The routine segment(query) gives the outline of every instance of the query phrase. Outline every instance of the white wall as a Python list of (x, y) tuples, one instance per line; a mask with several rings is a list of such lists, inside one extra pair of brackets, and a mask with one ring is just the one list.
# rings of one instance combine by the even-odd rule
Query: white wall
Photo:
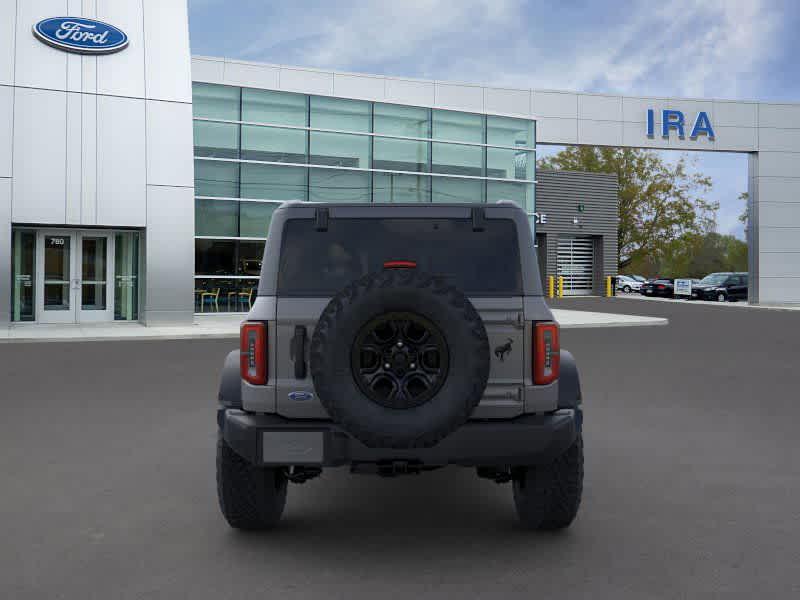
[[(187, 1), (179, 0), (0, 0), (0, 183), (10, 189), (7, 214), (0, 210), (0, 227), (10, 229), (10, 223), (147, 228), (148, 222), (148, 197), (159, 197), (176, 205), (157, 210), (181, 219), (191, 230), (188, 235), (171, 235), (165, 227), (145, 231), (148, 265), (163, 261), (155, 252), (172, 245), (170, 256), (179, 256), (183, 262), (170, 265), (176, 278), (193, 272), (193, 207), (182, 198), (193, 195), (191, 88)], [(32, 26), (43, 18), (68, 15), (95, 18), (114, 24), (128, 34), (129, 46), (111, 55), (89, 56), (66, 53), (43, 44), (32, 35)], [(146, 297), (175, 320), (185, 322), (192, 318), (193, 309), (191, 288), (182, 298), (159, 299), (156, 287)], [(0, 235), (0, 260), (6, 260), (9, 250), (5, 234)], [(0, 273), (0, 296), (6, 297), (9, 280)], [(8, 311), (0, 305), (0, 321), (8, 320)], [(162, 187), (175, 188), (175, 193), (160, 193)]]

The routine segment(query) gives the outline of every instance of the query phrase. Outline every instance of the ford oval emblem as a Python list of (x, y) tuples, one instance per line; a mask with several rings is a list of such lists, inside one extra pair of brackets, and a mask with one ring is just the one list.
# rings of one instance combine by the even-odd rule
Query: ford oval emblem
[(51, 46), (65, 51), (84, 54), (107, 54), (119, 51), (128, 46), (128, 37), (123, 31), (112, 25), (92, 19), (77, 17), (52, 17), (40, 21), (33, 26), (33, 33), (41, 41)]
[(293, 401), (307, 401), (313, 399), (313, 393), (305, 391), (293, 391), (288, 393), (288, 398)]

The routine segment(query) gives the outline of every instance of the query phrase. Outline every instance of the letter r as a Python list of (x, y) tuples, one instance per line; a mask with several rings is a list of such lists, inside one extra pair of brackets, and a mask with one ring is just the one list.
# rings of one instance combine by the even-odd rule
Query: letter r
[(662, 111), (662, 138), (668, 138), (670, 129), (675, 129), (678, 133), (679, 138), (683, 139), (685, 137), (684, 130), (684, 125), (685, 121), (683, 113), (680, 111), (666, 109)]

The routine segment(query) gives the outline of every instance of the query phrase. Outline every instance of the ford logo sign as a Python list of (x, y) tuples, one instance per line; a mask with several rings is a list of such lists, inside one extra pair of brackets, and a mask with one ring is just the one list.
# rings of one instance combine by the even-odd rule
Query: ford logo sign
[(86, 54), (108, 54), (124, 49), (128, 44), (128, 37), (123, 31), (112, 25), (92, 19), (76, 17), (54, 17), (41, 20), (33, 26), (33, 33), (41, 41), (51, 46), (65, 51)]

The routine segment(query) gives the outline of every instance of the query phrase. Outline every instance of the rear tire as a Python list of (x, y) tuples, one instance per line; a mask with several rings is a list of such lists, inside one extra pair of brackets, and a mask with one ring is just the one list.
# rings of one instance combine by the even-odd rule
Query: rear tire
[(629, 285), (625, 285), (623, 288), (623, 291), (626, 293), (631, 293), (632, 289)]
[(583, 482), (584, 464), (582, 436), (580, 433), (571, 447), (549, 465), (522, 467), (515, 469), (513, 473), (513, 491), (516, 510), (521, 523), (526, 529), (543, 530), (556, 530), (568, 527), (576, 517), (581, 501)]
[(283, 469), (258, 467), (249, 463), (234, 451), (220, 437), (217, 444), (217, 456), (216, 461), (218, 498), (221, 511), (231, 527), (243, 530), (264, 530), (274, 527), (281, 518), (286, 503), (287, 479)]

